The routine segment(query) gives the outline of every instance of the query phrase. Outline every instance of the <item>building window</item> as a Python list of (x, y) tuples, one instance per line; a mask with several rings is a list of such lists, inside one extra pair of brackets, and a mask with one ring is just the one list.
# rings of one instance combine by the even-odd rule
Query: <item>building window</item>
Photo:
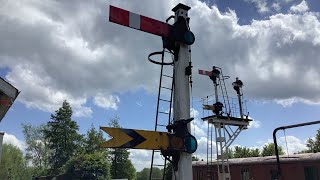
[(241, 172), (241, 180), (250, 180), (251, 176), (250, 178), (250, 172), (248, 168), (244, 168), (246, 169), (242, 169)]
[(319, 170), (315, 167), (304, 167), (305, 180), (319, 180), (318, 171)]

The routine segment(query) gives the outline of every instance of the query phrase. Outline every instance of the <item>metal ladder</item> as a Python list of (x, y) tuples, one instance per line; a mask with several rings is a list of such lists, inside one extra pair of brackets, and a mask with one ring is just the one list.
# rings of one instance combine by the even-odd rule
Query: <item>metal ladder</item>
[(213, 163), (213, 151), (212, 146), (213, 138), (212, 140), (213, 134), (213, 127), (212, 123), (209, 123), (208, 121), (208, 125), (207, 140), (207, 180), (209, 180), (213, 179), (213, 171), (212, 167)]
[(217, 165), (218, 173), (219, 180), (229, 180), (231, 179), (230, 175), (230, 171), (228, 159), (228, 147), (226, 143), (225, 130), (225, 124), (221, 123), (215, 123), (214, 125), (215, 129), (216, 143), (217, 161)]
[[(157, 105), (156, 112), (155, 131), (164, 130), (164, 128), (166, 132), (168, 130), (166, 129), (167, 125), (171, 124), (171, 112), (172, 106), (173, 88), (174, 84), (173, 77), (173, 65), (167, 65), (161, 64), (160, 77), (158, 93)], [(162, 155), (160, 150), (152, 150), (152, 154), (151, 165), (150, 171), (149, 180), (164, 180), (166, 176), (167, 160), (164, 158), (161, 164), (155, 164), (154, 160), (156, 156), (160, 156)], [(153, 169), (156, 168), (163, 168), (162, 171), (162, 178), (157, 177), (153, 177)], [(167, 71), (171, 71), (171, 74), (165, 74), (164, 71), (166, 70), (165, 67), (171, 68)], [(164, 111), (166, 110), (159, 108), (161, 107), (165, 106), (163, 107), (169, 107), (168, 111)], [(164, 62), (164, 52), (163, 50), (161, 61)], [(166, 97), (166, 94), (168, 97), (168, 93), (164, 94), (165, 93), (164, 91), (170, 92), (169, 93), (170, 98)], [(168, 87), (169, 83), (171, 87)]]
[(231, 114), (231, 109), (228, 95), (224, 79), (228, 77), (229, 76), (224, 76), (221, 68), (220, 67), (220, 71), (221, 73), (219, 78), (218, 78), (220, 86), (222, 98), (223, 98), (224, 104), (225, 113), (229, 114), (230, 116)]

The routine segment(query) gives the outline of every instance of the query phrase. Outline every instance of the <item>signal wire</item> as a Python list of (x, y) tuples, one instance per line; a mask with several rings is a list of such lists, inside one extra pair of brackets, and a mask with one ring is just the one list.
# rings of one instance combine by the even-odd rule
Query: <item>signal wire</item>
[(283, 129), (284, 133), (285, 140), (287, 152), (288, 157), (289, 157), (289, 153), (288, 148), (286, 136), (285, 129)]

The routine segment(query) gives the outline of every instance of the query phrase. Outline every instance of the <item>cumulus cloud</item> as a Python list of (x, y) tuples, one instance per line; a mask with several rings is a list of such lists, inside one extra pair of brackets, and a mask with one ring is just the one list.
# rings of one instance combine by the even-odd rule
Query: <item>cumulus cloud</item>
[(90, 107), (86, 107), (82, 106), (81, 107), (76, 109), (76, 111), (72, 114), (76, 117), (91, 117), (91, 115), (93, 112), (91, 108)]
[[(283, 148), (283, 150), (285, 153), (286, 154), (292, 155), (293, 154), (307, 149), (306, 144), (305, 142), (298, 138), (294, 136), (290, 135), (286, 136), (281, 136), (278, 140), (277, 144)], [(260, 141), (256, 143), (260, 144), (264, 144), (260, 147), (260, 150), (262, 150), (263, 146), (269, 143), (273, 143), (273, 139), (269, 139), (266, 141)]]
[[(141, 171), (144, 168), (150, 168), (151, 164), (152, 155), (152, 151), (150, 150), (146, 150), (130, 149), (130, 156), (129, 156), (133, 164), (136, 169), (137, 172)], [(156, 164), (160, 165), (164, 164), (164, 159), (161, 155), (160, 157), (160, 153), (155, 153), (154, 160), (154, 164)]]
[(18, 147), (20, 150), (24, 151), (25, 147), (26, 146), (24, 141), (19, 140), (16, 136), (11, 134), (5, 133), (3, 139), (3, 143), (10, 144), (11, 144)]
[[(209, 32), (204, 38), (198, 37), (198, 41), (206, 41), (211, 50), (202, 47), (201, 54), (193, 55), (202, 58), (197, 58), (198, 64), (194, 66), (210, 67), (212, 65), (209, 60), (211, 56), (222, 61), (215, 61), (215, 65), (222, 67), (225, 75), (229, 75), (233, 77), (239, 76), (243, 81), (245, 85), (243, 89), (246, 97), (263, 98), (271, 100), (286, 99), (296, 97), (314, 102), (319, 102), (319, 97), (316, 93), (320, 87), (314, 80), (320, 75), (315, 69), (318, 65), (317, 56), (320, 43), (318, 28), (320, 24), (315, 13), (296, 14), (278, 14), (271, 16), (268, 20), (253, 21), (252, 24), (241, 26), (237, 24), (237, 19), (232, 12), (222, 15), (214, 7), (209, 10), (203, 8), (202, 12), (208, 12), (200, 18), (193, 21), (201, 22), (209, 27), (212, 25), (219, 28), (215, 28), (215, 32), (211, 34), (209, 29), (204, 26), (201, 31)], [(197, 84), (195, 92), (207, 92), (202, 94), (209, 94), (213, 88), (208, 81), (196, 76), (193, 81)], [(215, 39), (212, 43), (206, 39)], [(198, 26), (202, 26), (202, 23), (198, 23), (196, 31)], [(207, 19), (207, 15), (213, 18)], [(197, 45), (194, 52), (197, 53)], [(294, 72), (306, 72), (298, 74)], [(227, 85), (232, 82), (226, 81)], [(222, 21), (225, 25), (221, 25)]]
[(190, 117), (198, 118), (199, 114), (199, 111), (193, 108), (191, 108), (190, 111)]
[(108, 95), (106, 96), (100, 93), (99, 93), (94, 97), (94, 101), (93, 99), (94, 104), (105, 109), (112, 109), (117, 110), (118, 106), (118, 104), (120, 101), (120, 100), (118, 96)]
[[(205, 162), (207, 159), (207, 147), (208, 139), (205, 137), (201, 137), (201, 138), (197, 140), (198, 144), (198, 148), (196, 152), (193, 155), (197, 157), (201, 160), (203, 159)], [(216, 157), (216, 145), (214, 141), (210, 141), (209, 139), (209, 143), (212, 144), (212, 158), (215, 159)], [(209, 151), (211, 151), (210, 148)]]
[(197, 119), (195, 119), (191, 124), (190, 130), (191, 128), (191, 134), (198, 138), (200, 137), (204, 137), (202, 136), (206, 137), (207, 127), (207, 123), (201, 120)]
[[(7, 79), (21, 91), (18, 100), (29, 107), (52, 112), (60, 106), (63, 100), (67, 99), (75, 110), (75, 115), (82, 116), (89, 116), (93, 112), (85, 104), (92, 98), (95, 104), (106, 109), (117, 109), (118, 98), (115, 94), (141, 89), (151, 92), (156, 92), (158, 84), (159, 67), (146, 61), (147, 54), (161, 49), (161, 38), (124, 27), (108, 22), (109, 4), (113, 5), (160, 20), (164, 20), (172, 14), (171, 10), (179, 1), (159, 1), (153, 0), (138, 4), (130, 1), (73, 1), (31, 1), (17, 0), (15, 1), (5, 1), (0, 8), (0, 26), (5, 28), (0, 28), (0, 68), (8, 68)], [(190, 18), (190, 26), (196, 37), (196, 41), (192, 48), (192, 54), (194, 70), (201, 69), (208, 69), (213, 65), (219, 66), (224, 70), (224, 74), (233, 77), (239, 77), (245, 83), (244, 90), (246, 97), (252, 98), (274, 100), (283, 100), (295, 97), (307, 102), (320, 103), (320, 82), (313, 81), (320, 78), (319, 66), (320, 24), (316, 14), (305, 10), (308, 5), (304, 1), (291, 10), (306, 13), (275, 14), (264, 20), (255, 20), (249, 25), (239, 25), (236, 13), (231, 10), (222, 14), (216, 6), (209, 7), (203, 2), (196, 0), (186, 0), (182, 2), (192, 7), (189, 14)], [(193, 95), (197, 97), (212, 93), (212, 85), (208, 79), (194, 75), (193, 80), (194, 84)], [(266, 0), (247, 0), (258, 6), (261, 12), (268, 12)], [(228, 88), (231, 88), (231, 82), (227, 81)]]
[(252, 3), (255, 7), (256, 7), (258, 12), (263, 14), (264, 13), (269, 12), (269, 8), (266, 0), (246, 0), (244, 1)]
[(290, 11), (294, 13), (303, 13), (309, 10), (309, 8), (307, 2), (304, 0), (299, 4), (294, 6), (293, 5), (290, 9)]
[(272, 7), (275, 11), (279, 12), (281, 9), (280, 3), (278, 2), (276, 2), (272, 4)]
[(260, 128), (261, 126), (261, 122), (256, 120), (253, 120), (249, 122), (249, 124), (248, 128)]
[(283, 99), (275, 99), (275, 102), (278, 104), (282, 105), (284, 107), (289, 107), (296, 103), (301, 102), (305, 104), (312, 105), (319, 105), (320, 103), (319, 101), (314, 101), (307, 99), (305, 99), (297, 97), (291, 97), (293, 98)]
[(279, 140), (279, 145), (283, 147), (283, 149), (287, 155), (288, 153), (292, 155), (294, 153), (301, 152), (299, 151), (305, 150), (307, 149), (306, 144), (301, 140), (294, 136), (288, 136), (284, 137), (280, 137)]

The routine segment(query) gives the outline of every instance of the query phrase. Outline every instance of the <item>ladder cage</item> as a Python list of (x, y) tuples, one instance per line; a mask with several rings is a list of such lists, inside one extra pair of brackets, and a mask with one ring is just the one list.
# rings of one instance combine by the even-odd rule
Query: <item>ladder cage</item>
[[(156, 111), (155, 126), (154, 131), (169, 131), (165, 128), (172, 123), (172, 105), (173, 91), (174, 83), (173, 76), (174, 78), (173, 69), (173, 65), (169, 64), (169, 65), (164, 63), (165, 53), (165, 49), (163, 49), (161, 56), (161, 63), (159, 63), (161, 67), (160, 72), (160, 76), (158, 92), (157, 104)], [(166, 158), (162, 156), (161, 150), (152, 150), (152, 154), (151, 165), (150, 169), (149, 180), (163, 180), (166, 178), (167, 174), (166, 175), (168, 163)], [(162, 177), (154, 177), (154, 168), (159, 168), (162, 172)], [(155, 162), (156, 157), (160, 162)]]
[[(239, 102), (237, 97), (228, 97), (228, 101), (230, 102), (230, 110), (229, 107), (223, 106), (223, 116), (227, 116), (228, 118), (228, 115), (231, 117), (241, 118), (240, 117), (240, 115)], [(211, 95), (204, 98), (200, 101), (203, 105), (211, 105), (215, 103), (214, 95)], [(247, 100), (243, 100), (242, 104), (244, 104), (243, 108), (242, 106), (243, 112), (248, 112), (247, 104)], [(210, 111), (208, 111), (207, 116), (215, 115), (214, 114), (214, 113)], [(219, 99), (222, 99), (223, 97), (218, 95)], [(208, 100), (206, 101), (202, 100), (205, 99), (208, 97)], [(231, 112), (228, 114), (227, 113), (227, 112)]]

